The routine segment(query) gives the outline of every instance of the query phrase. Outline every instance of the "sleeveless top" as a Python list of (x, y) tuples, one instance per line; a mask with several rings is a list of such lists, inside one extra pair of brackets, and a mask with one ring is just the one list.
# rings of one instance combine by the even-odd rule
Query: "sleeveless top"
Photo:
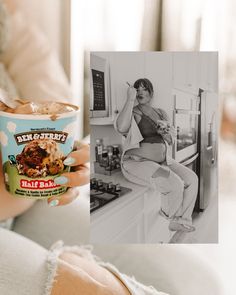
[(142, 142), (149, 143), (165, 143), (163, 137), (159, 134), (157, 132), (156, 127), (154, 123), (149, 117), (144, 114), (142, 114), (140, 122), (138, 124), (139, 129), (144, 139), (143, 138)]

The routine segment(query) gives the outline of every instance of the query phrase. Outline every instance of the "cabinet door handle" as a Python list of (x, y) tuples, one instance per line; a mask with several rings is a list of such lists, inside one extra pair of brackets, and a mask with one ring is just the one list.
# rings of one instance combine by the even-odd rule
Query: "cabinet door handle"
[(117, 110), (115, 110), (114, 113), (117, 114), (120, 112)]

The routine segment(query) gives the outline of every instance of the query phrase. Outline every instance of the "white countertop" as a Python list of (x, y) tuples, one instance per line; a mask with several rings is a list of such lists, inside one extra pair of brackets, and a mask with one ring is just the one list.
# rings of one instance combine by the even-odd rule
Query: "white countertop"
[(95, 217), (96, 219), (108, 212), (111, 213), (115, 209), (119, 207), (119, 208), (130, 202), (139, 195), (143, 195), (148, 189), (148, 187), (138, 185), (128, 181), (124, 177), (120, 171), (119, 171), (110, 176), (105, 175), (101, 174), (96, 174), (96, 173), (91, 175), (92, 179), (94, 177), (98, 179), (102, 179), (105, 182), (112, 182), (115, 184), (119, 183), (122, 186), (132, 189), (132, 191), (116, 199), (102, 207), (91, 213), (91, 222)]

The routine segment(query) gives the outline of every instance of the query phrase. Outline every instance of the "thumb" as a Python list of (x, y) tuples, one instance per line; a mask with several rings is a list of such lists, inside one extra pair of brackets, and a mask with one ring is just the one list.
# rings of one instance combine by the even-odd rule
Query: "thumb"
[(48, 205), (51, 207), (67, 205), (68, 204), (75, 200), (79, 195), (79, 189), (78, 187), (75, 187), (68, 189), (66, 193), (62, 194), (61, 196), (57, 196), (53, 197), (47, 199)]

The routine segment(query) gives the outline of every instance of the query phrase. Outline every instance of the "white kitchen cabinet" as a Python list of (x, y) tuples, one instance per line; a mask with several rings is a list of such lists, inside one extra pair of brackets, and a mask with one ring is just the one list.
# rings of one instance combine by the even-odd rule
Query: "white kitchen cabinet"
[(91, 214), (90, 239), (91, 243), (110, 243), (114, 244), (121, 243), (168, 243), (170, 239), (170, 234), (168, 227), (169, 222), (159, 215), (160, 203), (160, 195), (148, 189), (145, 193), (136, 194), (129, 198), (128, 195), (120, 198), (127, 198), (127, 200), (120, 204), (118, 199), (112, 203)]
[(199, 88), (213, 92), (218, 92), (218, 52), (173, 52), (173, 84), (174, 88), (194, 94), (198, 94)]
[(132, 85), (139, 78), (146, 77), (152, 81), (154, 88), (154, 98), (153, 102), (155, 107), (163, 108), (172, 118), (173, 102), (173, 98), (171, 92), (173, 88), (179, 90), (196, 95), (198, 96), (199, 88), (213, 92), (217, 92), (218, 88), (218, 75), (217, 77), (218, 67), (217, 59), (218, 57), (217, 52), (165, 52), (167, 53), (159, 52), (118, 52), (120, 54), (110, 52), (106, 53), (98, 53), (101, 57), (106, 58), (109, 66), (109, 84), (110, 94), (109, 117), (103, 118), (94, 118), (89, 123), (98, 125), (113, 124), (115, 118), (122, 109), (127, 99), (127, 82)]
[[(143, 201), (143, 195), (138, 195), (124, 203), (120, 204), (118, 199), (111, 204), (104, 207), (98, 212), (91, 214), (90, 241), (96, 243), (123, 243), (121, 242), (144, 243), (143, 218), (143, 210), (144, 206)], [(122, 197), (126, 199), (126, 196)]]
[(172, 112), (174, 107), (172, 93), (172, 53), (170, 52), (145, 52), (145, 60), (144, 77), (148, 78), (152, 82), (154, 90), (154, 97), (151, 104), (155, 107), (164, 109), (172, 120)]
[(144, 229), (143, 231), (144, 218), (142, 214), (140, 214), (134, 218), (120, 233), (119, 232), (115, 238), (114, 236), (113, 243), (122, 243), (126, 244), (131, 243), (144, 243)]
[(199, 55), (199, 87), (204, 90), (207, 90), (211, 92), (218, 92), (218, 53), (216, 52), (200, 52)]
[(196, 52), (174, 52), (173, 55), (173, 84), (174, 88), (191, 93), (196, 94), (198, 94), (198, 78), (199, 80), (198, 73), (198, 53)]
[[(148, 78), (152, 82), (154, 89), (154, 95), (155, 99), (153, 100), (154, 106), (159, 107), (164, 109), (170, 114), (173, 107), (173, 101), (171, 100), (172, 78), (172, 53), (154, 52), (150, 52), (146, 53), (142, 52), (123, 52), (115, 53), (109, 52), (105, 54), (109, 66), (110, 94), (111, 98), (110, 115), (108, 118), (97, 118), (91, 120), (91, 124), (103, 125), (104, 124), (112, 124), (116, 116), (122, 109), (127, 99), (127, 92), (128, 86), (127, 82), (132, 86), (136, 80), (140, 78)], [(104, 54), (98, 54), (104, 58)]]
[(159, 210), (161, 206), (161, 197), (159, 192), (149, 190), (148, 192), (144, 194), (144, 199), (145, 197), (144, 203), (145, 207), (144, 208), (145, 212), (144, 215), (145, 239), (145, 243), (168, 243), (171, 237), (171, 235), (168, 228), (169, 224), (169, 221), (164, 218), (159, 214)]
[(114, 54), (110, 59), (111, 71), (110, 70), (111, 78), (111, 90), (112, 88), (111, 94), (114, 99), (113, 102), (113, 111), (115, 115), (121, 111), (127, 99), (127, 91), (128, 87), (127, 82), (132, 86), (136, 80), (144, 77), (144, 69), (145, 57), (143, 53), (139, 52), (131, 52), (129, 53), (125, 52), (121, 52), (116, 55)]
[(173, 103), (171, 94), (172, 84), (172, 59), (171, 57), (172, 53), (154, 52), (133, 52), (129, 54), (123, 52), (117, 56), (113, 55), (113, 61), (111, 61), (111, 68), (115, 69), (114, 73), (111, 70), (111, 89), (115, 90), (111, 93), (114, 98), (114, 113), (116, 114), (121, 111), (127, 99), (127, 82), (133, 85), (136, 80), (142, 78), (147, 78), (153, 83), (154, 93), (153, 106), (165, 109), (171, 117), (173, 107)]

